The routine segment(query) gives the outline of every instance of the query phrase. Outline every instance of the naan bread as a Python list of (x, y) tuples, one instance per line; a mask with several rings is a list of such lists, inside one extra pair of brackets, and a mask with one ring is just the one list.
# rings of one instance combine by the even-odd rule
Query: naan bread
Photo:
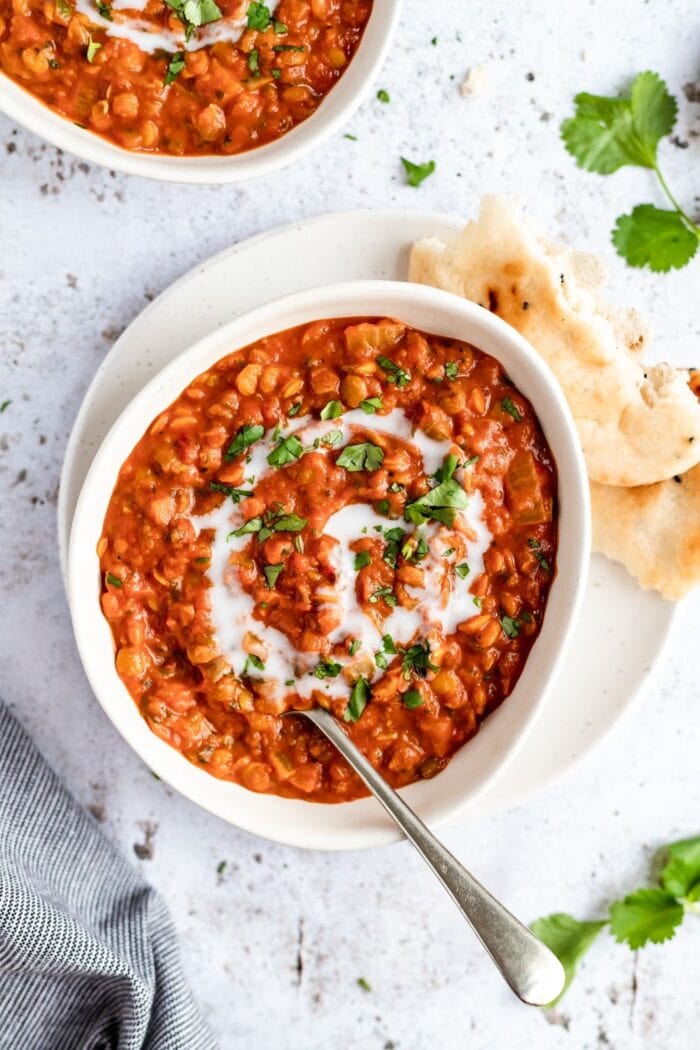
[(629, 489), (591, 484), (593, 527), (593, 548), (613, 560), (622, 563), (639, 581), (644, 588), (655, 589), (668, 600), (679, 600), (700, 582), (700, 465), (682, 475), (653, 485)]
[(471, 222), (452, 244), (446, 245), (434, 238), (415, 243), (410, 260), (409, 279), (445, 289), (479, 303), (499, 315), (527, 338), (556, 374), (575, 417), (591, 480), (602, 484), (627, 487), (654, 484), (689, 470), (700, 462), (700, 406), (682, 373), (668, 365), (645, 366), (639, 358), (649, 336), (636, 312), (618, 310), (602, 302), (601, 291), (608, 275), (603, 262), (594, 256), (548, 242), (525, 221), (519, 208), (505, 198), (484, 197), (478, 222)]

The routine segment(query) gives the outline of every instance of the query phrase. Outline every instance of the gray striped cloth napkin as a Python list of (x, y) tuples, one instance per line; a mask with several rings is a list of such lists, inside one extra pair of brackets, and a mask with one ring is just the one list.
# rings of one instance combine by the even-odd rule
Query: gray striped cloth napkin
[(181, 971), (175, 931), (163, 902), (110, 845), (92, 820), (70, 796), (8, 709), (0, 703), (0, 1050), (213, 1050), (215, 1043), (202, 1021)]

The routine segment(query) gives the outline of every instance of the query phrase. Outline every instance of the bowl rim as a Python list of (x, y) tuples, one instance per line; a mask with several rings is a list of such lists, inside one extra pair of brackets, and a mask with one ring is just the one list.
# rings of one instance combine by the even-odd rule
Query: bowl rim
[(228, 156), (215, 155), (184, 157), (130, 151), (91, 131), (80, 127), (56, 112), (0, 70), (0, 112), (56, 147), (89, 162), (111, 170), (168, 182), (191, 184), (230, 184), (257, 178), (292, 164), (333, 135), (349, 120), (368, 95), (372, 84), (382, 68), (393, 39), (400, 16), (402, 0), (376, 0), (359, 45), (344, 74), (333, 86), (312, 115), (279, 138), (249, 151)]
[[(266, 335), (326, 317), (395, 316), (422, 330), (464, 339), (504, 363), (518, 388), (531, 400), (557, 462), (560, 506), (557, 573), (551, 589), (542, 628), (512, 695), (484, 721), (475, 737), (459, 750), (438, 777), (409, 786), (401, 792), (432, 827), (453, 821), (475, 804), (522, 746), (550, 693), (573, 632), (585, 590), (590, 549), (590, 513), (586, 470), (573, 418), (556, 379), (537, 353), (514, 329), (482, 307), (444, 291), (405, 282), (371, 280), (322, 286), (279, 298), (243, 314), (185, 350), (143, 386), (114, 423), (97, 452), (81, 489), (71, 532), (68, 562), (68, 593), (76, 643), (88, 679), (99, 704), (129, 745), (163, 781), (209, 812), (250, 833), (288, 845), (328, 850), (364, 848), (400, 840), (401, 835), (372, 799), (329, 805), (257, 794), (198, 769), (151, 731), (117, 674), (111, 658), (105, 667), (105, 652), (115, 652), (110, 629), (99, 608), (100, 576), (96, 545), (119, 467), (154, 418), (183, 391), (188, 382), (222, 357)], [(455, 772), (462, 765), (474, 781), (468, 790)], [(497, 761), (490, 758), (495, 743)]]

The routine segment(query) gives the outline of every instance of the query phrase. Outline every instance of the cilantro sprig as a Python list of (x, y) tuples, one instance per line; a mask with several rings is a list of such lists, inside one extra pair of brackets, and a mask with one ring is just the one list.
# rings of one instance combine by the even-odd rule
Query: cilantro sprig
[(652, 204), (638, 204), (630, 214), (619, 216), (611, 236), (617, 251), (632, 267), (648, 267), (656, 273), (684, 267), (697, 252), (700, 241), (700, 228), (683, 209), (673, 194), (660, 167), (657, 150), (661, 139), (670, 134), (675, 125), (678, 108), (676, 101), (659, 75), (646, 70), (633, 80), (628, 96), (608, 97), (582, 93), (575, 97), (575, 114), (561, 124), (561, 135), (567, 150), (582, 169), (608, 176), (626, 165), (644, 168), (654, 171), (661, 189), (671, 205), (671, 209), (661, 209)]
[(590, 921), (580, 921), (565, 913), (555, 913), (537, 920), (531, 926), (532, 931), (557, 955), (565, 970), (566, 980), (562, 994), (548, 1006), (554, 1006), (566, 992), (576, 974), (576, 967), (606, 925), (618, 943), (625, 943), (634, 951), (651, 943), (660, 944), (672, 938), (688, 912), (697, 912), (700, 899), (700, 836), (671, 843), (659, 851), (660, 868), (657, 885), (638, 889), (612, 904), (607, 918)]

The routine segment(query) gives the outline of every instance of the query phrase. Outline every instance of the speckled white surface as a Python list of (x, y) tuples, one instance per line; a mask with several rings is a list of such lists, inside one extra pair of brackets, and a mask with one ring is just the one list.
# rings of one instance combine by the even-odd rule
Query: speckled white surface
[[(696, 1045), (700, 920), (691, 918), (672, 944), (633, 953), (602, 938), (560, 1009), (549, 1015), (522, 1007), (509, 996), (447, 899), (406, 845), (357, 855), (304, 854), (260, 842), (207, 817), (154, 781), (107, 722), (88, 691), (73, 644), (54, 539), (56, 488), (64, 446), (83, 391), (114, 337), (156, 292), (208, 254), (271, 225), (337, 208), (415, 206), (467, 214), (485, 190), (521, 192), (552, 233), (606, 252), (617, 299), (643, 307), (657, 330), (654, 354), (681, 364), (699, 363), (698, 261), (677, 275), (659, 276), (628, 271), (607, 246), (613, 217), (639, 201), (656, 199), (646, 173), (629, 170), (604, 180), (577, 171), (558, 142), (557, 127), (577, 90), (613, 91), (643, 67), (658, 69), (682, 101), (677, 146), (664, 145), (664, 160), (680, 198), (697, 209), (700, 107), (684, 99), (683, 88), (700, 77), (700, 15), (692, 0), (548, 3), (532, 0), (513, 5), (443, 0), (438, 6), (407, 0), (400, 34), (380, 84), (391, 93), (392, 105), (368, 102), (348, 127), (358, 142), (339, 137), (295, 169), (237, 189), (171, 187), (88, 168), (0, 119), (0, 231), (0, 305), (1, 399), (13, 399), (0, 421), (3, 629), (0, 639), (3, 693), (73, 792), (103, 819), (105, 829), (165, 894), (180, 932), (185, 968), (224, 1048), (362, 1049), (577, 1050), (600, 1047), (683, 1050)], [(688, 601), (683, 624), (661, 676), (613, 737), (574, 775), (518, 810), (445, 836), (452, 849), (525, 920), (559, 907), (587, 917), (646, 878), (650, 854), (660, 842), (700, 831), (698, 687), (695, 654), (700, 602)], [(417, 191), (403, 186), (398, 158), (437, 160), (438, 172)], [(461, 99), (457, 85), (474, 65), (488, 68), (488, 84), (481, 94)], [(366, 993), (355, 983), (362, 975), (373, 989)]]

